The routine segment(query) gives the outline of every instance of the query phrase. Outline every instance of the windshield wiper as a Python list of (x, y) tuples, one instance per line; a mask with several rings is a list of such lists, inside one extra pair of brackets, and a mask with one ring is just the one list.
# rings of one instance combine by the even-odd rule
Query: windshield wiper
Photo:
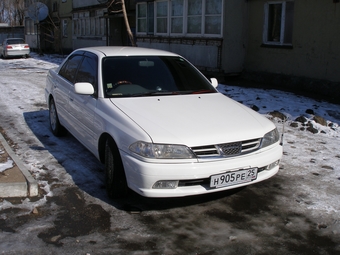
[(152, 96), (156, 96), (173, 95), (179, 95), (180, 93), (176, 91), (155, 91), (157, 92), (152, 92), (140, 93), (132, 94), (128, 96), (135, 97)]
[(192, 91), (191, 94), (199, 94), (210, 93), (214, 93), (217, 91), (210, 89), (202, 89), (200, 90)]

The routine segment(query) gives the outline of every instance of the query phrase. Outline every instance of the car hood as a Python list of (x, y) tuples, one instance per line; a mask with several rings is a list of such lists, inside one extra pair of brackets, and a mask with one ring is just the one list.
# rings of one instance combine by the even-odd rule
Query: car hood
[(190, 95), (179, 95), (155, 97), (119, 98), (111, 99), (111, 102), (115, 105), (122, 111), (150, 136), (151, 140), (155, 143), (178, 144), (184, 144), (191, 147), (194, 146), (225, 143), (262, 137), (265, 133), (270, 131), (275, 128), (274, 124), (266, 118), (247, 107), (227, 97), (220, 93), (214, 93), (210, 94)]

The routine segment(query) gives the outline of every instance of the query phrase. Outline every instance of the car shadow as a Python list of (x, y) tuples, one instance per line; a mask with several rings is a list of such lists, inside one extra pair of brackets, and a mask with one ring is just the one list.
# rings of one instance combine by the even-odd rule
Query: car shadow
[[(110, 199), (106, 194), (104, 178), (104, 165), (100, 163), (98, 159), (70, 134), (60, 137), (55, 137), (50, 130), (49, 121), (48, 110), (39, 110), (41, 111), (27, 112), (24, 113), (24, 118), (28, 126), (41, 143), (41, 146), (35, 143), (29, 144), (31, 150), (40, 151), (47, 150), (65, 170), (71, 177), (74, 183), (83, 191), (94, 197), (103, 201), (117, 208), (117, 209), (126, 211), (130, 213), (139, 213), (143, 211), (160, 210), (182, 207), (209, 202), (221, 199), (239, 192), (242, 188), (208, 194), (177, 198), (146, 198), (130, 190), (128, 198), (124, 199)], [(47, 172), (46, 176), (50, 176), (50, 182), (58, 182), (57, 177), (58, 173), (53, 173), (48, 169), (56, 169), (45, 163), (43, 167)], [(51, 165), (55, 163), (51, 162)]]

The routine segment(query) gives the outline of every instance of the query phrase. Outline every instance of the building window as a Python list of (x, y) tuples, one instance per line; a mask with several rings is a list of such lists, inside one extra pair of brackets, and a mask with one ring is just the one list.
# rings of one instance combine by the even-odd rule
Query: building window
[(294, 8), (294, 1), (281, 1), (279, 2), (269, 2), (265, 4), (265, 16), (263, 36), (263, 43), (270, 45), (292, 45), (293, 24)]
[(85, 19), (81, 19), (81, 24), (80, 22), (81, 28), (81, 35), (84, 36), (86, 35), (86, 20)]
[(62, 36), (64, 37), (68, 37), (67, 28), (68, 24), (67, 19), (63, 19), (62, 22)]
[(202, 0), (188, 0), (188, 4), (187, 21), (187, 33), (192, 34), (199, 34), (201, 33), (202, 21)]
[(218, 1), (214, 0), (216, 1), (206, 1), (205, 9), (204, 24), (204, 33), (207, 34), (217, 34), (221, 33), (222, 25), (222, 19), (221, 21), (222, 13), (222, 1)]
[(58, 10), (58, 4), (55, 0), (52, 5), (52, 12), (57, 12)]
[(143, 32), (146, 33), (147, 29), (147, 4), (138, 4), (137, 7), (137, 29), (139, 32)]
[(154, 34), (154, 4), (153, 2), (149, 2), (147, 5), (147, 33), (150, 34)]
[(153, 34), (154, 32), (154, 2), (150, 2), (148, 3), (138, 4), (137, 7), (137, 31), (139, 31), (139, 33), (149, 34)]
[(95, 10), (97, 11), (83, 12), (73, 13), (73, 35), (77, 36), (96, 37), (101, 37), (105, 36), (106, 29), (106, 25), (105, 20), (103, 17), (103, 10)]
[(96, 19), (94, 18), (90, 18), (90, 35), (94, 36), (95, 34), (96, 36)]
[(156, 2), (156, 32), (157, 34), (161, 33), (162, 34), (166, 34), (168, 30), (168, 1), (159, 1), (161, 2)]
[(27, 34), (28, 36), (28, 34), (32, 35), (37, 33), (36, 26), (34, 22), (34, 20), (28, 19), (27, 19), (25, 21), (25, 34)]
[(171, 2), (171, 33), (174, 34), (181, 34), (183, 33), (184, 17), (184, 1), (182, 0), (174, 0), (172, 1)]
[(160, 0), (158, 1), (137, 3), (137, 34), (149, 34), (177, 36), (197, 36), (222, 37), (223, 0)]

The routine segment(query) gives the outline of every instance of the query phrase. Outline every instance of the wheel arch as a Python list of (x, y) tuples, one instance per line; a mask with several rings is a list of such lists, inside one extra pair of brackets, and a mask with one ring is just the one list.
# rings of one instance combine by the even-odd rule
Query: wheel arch
[(98, 151), (99, 159), (101, 163), (105, 163), (105, 151), (106, 141), (109, 140), (115, 147), (118, 151), (118, 147), (114, 139), (111, 135), (107, 133), (103, 133), (100, 137), (98, 143)]
[(52, 94), (50, 94), (48, 95), (47, 106), (50, 107), (50, 104), (52, 98), (54, 101), (54, 98)]

